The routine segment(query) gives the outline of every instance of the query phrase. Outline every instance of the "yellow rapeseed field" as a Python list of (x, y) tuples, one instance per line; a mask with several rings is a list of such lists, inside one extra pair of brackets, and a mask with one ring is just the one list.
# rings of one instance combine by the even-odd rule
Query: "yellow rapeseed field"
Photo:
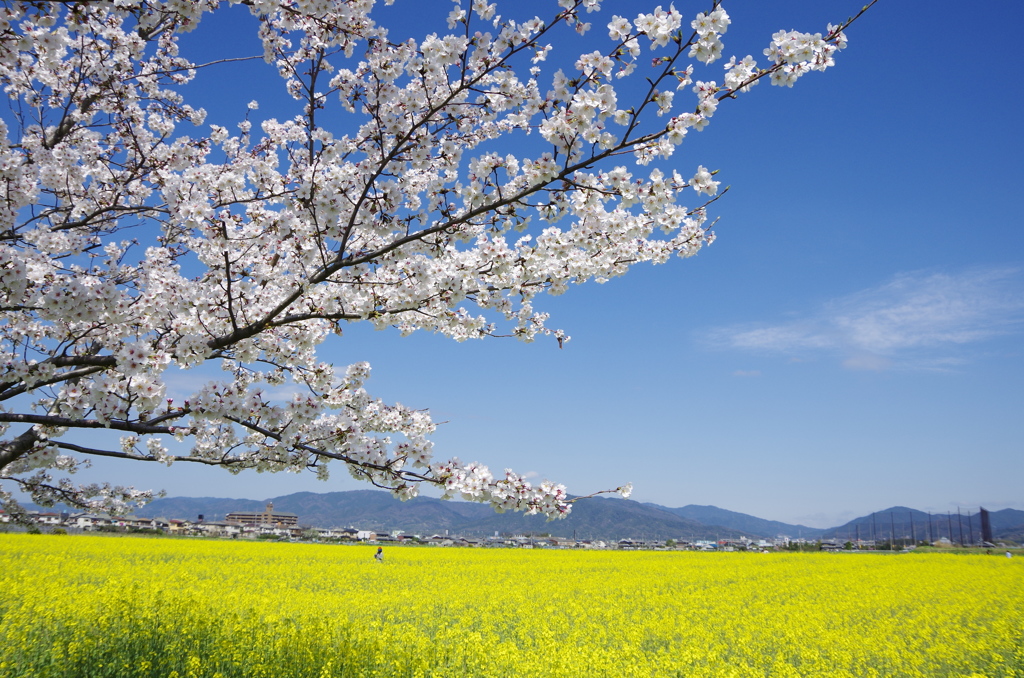
[(1024, 558), (935, 554), (896, 555), (542, 551), (386, 547), (384, 564), (373, 561), (374, 547), (106, 537), (0, 534), (0, 677), (103, 676), (126, 678), (397, 676), (645, 676), (1024, 676)]

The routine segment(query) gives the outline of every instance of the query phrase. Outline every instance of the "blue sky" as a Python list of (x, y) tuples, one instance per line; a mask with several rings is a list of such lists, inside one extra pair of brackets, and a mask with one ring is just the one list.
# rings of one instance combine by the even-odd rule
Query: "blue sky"
[[(368, 359), (374, 367), (368, 390), (386, 400), (429, 409), (440, 422), (435, 452), (564, 482), (577, 495), (634, 482), (634, 499), (672, 506), (705, 503), (766, 518), (823, 527), (896, 504), (942, 512), (959, 508), (1024, 508), (1024, 236), (1019, 205), (1024, 175), (1021, 121), (1022, 84), (1013, 74), (1024, 4), (990, 3), (970, 31), (964, 23), (979, 11), (961, 2), (904, 3), (882, 0), (848, 31), (849, 45), (829, 72), (808, 74), (791, 90), (762, 83), (737, 101), (724, 103), (706, 131), (689, 136), (671, 161), (684, 175), (703, 164), (732, 190), (712, 208), (719, 240), (693, 259), (641, 267), (604, 285), (589, 284), (537, 302), (573, 339), (560, 351), (552, 338), (528, 345), (505, 339), (459, 344), (431, 335), (400, 336), (355, 325), (322, 350), (337, 365)], [(340, 467), (327, 485), (301, 476), (230, 474), (217, 469), (98, 463), (89, 476), (167, 490), (169, 495), (265, 498), (297, 491), (361, 489)], [(724, 37), (726, 55), (760, 55), (777, 29), (818, 31), (860, 9), (859, 2), (741, 0), (724, 4), (734, 23)], [(256, 119), (273, 114), (280, 82), (268, 78), (262, 90), (243, 77), (196, 83), (205, 97), (216, 91), (223, 109), (212, 105), (210, 123), (260, 98)], [(423, 26), (446, 16), (451, 3), (396, 1), (394, 37), (423, 35)], [(593, 23), (600, 32), (614, 12), (633, 18), (644, 4), (607, 2)], [(191, 40), (203, 50), (230, 43), (228, 34), (199, 33)], [(676, 2), (687, 17), (706, 3)], [(499, 12), (519, 15), (509, 2)]]

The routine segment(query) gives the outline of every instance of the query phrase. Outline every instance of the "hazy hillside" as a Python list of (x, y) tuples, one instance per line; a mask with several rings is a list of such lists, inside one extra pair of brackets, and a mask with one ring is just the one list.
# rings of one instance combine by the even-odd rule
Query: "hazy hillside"
[(441, 531), (454, 528), (467, 520), (485, 516), (492, 513), (486, 506), (464, 502), (450, 502), (424, 497), (401, 502), (387, 492), (376, 490), (354, 490), (356, 491), (322, 493), (302, 492), (260, 501), (248, 500), (178, 497), (155, 500), (137, 512), (139, 516), (149, 517), (188, 518), (193, 519), (201, 513), (211, 520), (222, 520), (229, 512), (237, 510), (263, 510), (268, 502), (273, 502), (275, 511), (293, 513), (299, 517), (300, 524), (327, 527), (355, 527), (372, 530)]
[[(1013, 509), (1002, 509), (1004, 510), (990, 512), (990, 520), (995, 538), (1006, 538), (1020, 540), (1024, 532), (1024, 511)], [(1015, 537), (1010, 535), (1018, 535)]]
[[(689, 505), (677, 509), (615, 498), (596, 497), (575, 503), (569, 518), (549, 523), (539, 516), (525, 516), (520, 513), (496, 514), (486, 505), (460, 501), (443, 501), (423, 496), (403, 503), (386, 492), (375, 489), (322, 493), (304, 492), (263, 500), (175, 497), (155, 500), (137, 513), (141, 516), (194, 519), (201, 514), (209, 520), (219, 520), (233, 510), (261, 510), (272, 500), (275, 510), (298, 514), (300, 524), (324, 527), (351, 527), (381, 531), (399, 530), (419, 534), (449, 533), (467, 536), (485, 536), (497, 533), (549, 534), (582, 539), (663, 539), (772, 538), (780, 534), (808, 539), (888, 539), (893, 532), (897, 539), (910, 539), (911, 529), (918, 540), (928, 539), (929, 514), (905, 507), (894, 507), (863, 516), (838, 527), (822, 529), (767, 520), (711, 506)], [(980, 520), (976, 512), (972, 517), (941, 514), (931, 514), (931, 539), (948, 536), (952, 524), (954, 541), (960, 541), (961, 528), (964, 540), (980, 540)], [(1024, 540), (1024, 510), (1006, 509), (990, 512), (994, 539)]]
[[(913, 535), (918, 541), (945, 537), (957, 542), (962, 541), (981, 541), (981, 525), (980, 516), (976, 509), (969, 517), (966, 513), (928, 513), (902, 506), (897, 506), (854, 519), (844, 525), (824, 531), (823, 536), (854, 540), (859, 533), (860, 539), (871, 539), (873, 534), (876, 539), (884, 540), (894, 533), (897, 539), (906, 539)], [(994, 539), (1019, 539), (1024, 532), (1024, 511), (1013, 509), (990, 511), (990, 521)]]
[(142, 517), (193, 518), (201, 514), (209, 520), (219, 520), (233, 510), (262, 510), (268, 501), (273, 502), (275, 511), (298, 514), (300, 524), (328, 527), (352, 527), (383, 531), (399, 530), (422, 534), (448, 532), (469, 536), (485, 536), (495, 533), (527, 533), (595, 539), (709, 539), (741, 536), (742, 532), (725, 527), (708, 526), (661, 509), (627, 500), (597, 497), (576, 503), (570, 516), (562, 520), (547, 522), (542, 516), (526, 516), (520, 513), (497, 514), (486, 505), (421, 497), (403, 503), (386, 492), (374, 490), (322, 493), (306, 492), (277, 497), (264, 501), (178, 497), (155, 500), (137, 513)]
[(678, 508), (661, 507), (655, 504), (647, 504), (688, 519), (708, 525), (718, 525), (736, 530), (750, 537), (772, 538), (781, 535), (797, 538), (816, 539), (825, 531), (822, 529), (762, 519), (750, 515), (727, 510), (712, 506), (690, 505)]
[(704, 524), (675, 515), (660, 508), (632, 501), (612, 498), (594, 497), (574, 504), (571, 515), (565, 519), (546, 523), (543, 517), (518, 514), (490, 514), (483, 519), (465, 524), (462, 530), (474, 534), (491, 534), (495, 532), (542, 533), (548, 532), (554, 535), (584, 539), (709, 539), (739, 537), (742, 533), (728, 528)]

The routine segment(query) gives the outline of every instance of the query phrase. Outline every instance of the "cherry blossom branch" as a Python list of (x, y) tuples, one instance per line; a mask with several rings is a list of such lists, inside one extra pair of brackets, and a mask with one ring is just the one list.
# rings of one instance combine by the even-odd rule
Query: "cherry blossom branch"
[[(772, 84), (790, 86), (807, 71), (828, 69), (853, 18), (821, 35), (782, 31), (773, 36), (765, 69), (749, 57), (725, 63), (725, 81), (692, 81), (693, 70), (720, 60), (729, 18), (718, 0), (687, 24), (674, 6), (608, 22), (611, 50), (589, 52), (545, 79), (541, 65), (562, 31), (586, 33), (592, 1), (565, 0), (552, 22), (498, 20), (495, 6), (482, 1), (448, 16), (453, 35), (395, 42), (372, 20), (367, 3), (245, 2), (260, 15), (259, 40), (300, 113), (284, 120), (243, 118), (234, 136), (184, 99), (196, 69), (226, 67), (252, 57), (227, 58), (198, 65), (179, 55), (178, 33), (196, 27), (212, 4), (123, 1), (116, 3), (17, 4), (8, 8), (13, 59), (0, 59), (0, 79), (11, 102), (11, 128), (0, 128), (0, 400), (13, 411), (0, 410), (0, 473), (24, 479), (45, 502), (71, 487), (49, 480), (48, 469), (71, 472), (76, 454), (164, 462), (179, 460), (261, 470), (310, 470), (325, 479), (332, 459), (374, 485), (409, 499), (423, 482), (500, 509), (565, 516), (573, 500), (555, 483), (532, 485), (511, 471), (497, 477), (480, 464), (436, 460), (430, 438), (436, 426), (427, 413), (375, 400), (364, 389), (370, 366), (360, 362), (339, 370), (319, 359), (316, 348), (347, 321), (435, 332), (454, 338), (554, 336), (561, 347), (569, 336), (547, 327), (548, 315), (533, 307), (538, 294), (623, 274), (636, 264), (691, 256), (715, 238), (707, 209), (727, 191), (703, 165), (683, 175), (667, 162), (690, 131), (707, 128), (718, 104), (769, 76)], [(198, 385), (180, 408), (167, 398), (169, 375), (217, 360), (227, 376)], [(123, 432), (120, 453), (62, 440), (65, 433), (103, 427)], [(537, 157), (518, 156), (519, 134), (539, 134), (544, 147)], [(190, 441), (188, 454), (170, 454), (162, 436)], [(679, 92), (692, 84), (696, 106), (678, 105)], [(282, 386), (302, 388), (288, 398), (264, 395)], [(705, 197), (699, 208), (685, 205), (688, 188)], [(617, 87), (628, 76), (647, 79), (639, 88)], [(132, 493), (95, 490), (116, 503)], [(186, 123), (204, 129), (190, 136), (177, 130)], [(640, 52), (649, 45), (656, 53), (648, 66)]]
[(110, 429), (142, 434), (175, 434), (175, 427), (150, 425), (146, 423), (117, 420), (104, 421), (76, 419), (52, 415), (40, 415), (0, 412), (0, 422), (33, 424), (50, 427), (96, 429)]

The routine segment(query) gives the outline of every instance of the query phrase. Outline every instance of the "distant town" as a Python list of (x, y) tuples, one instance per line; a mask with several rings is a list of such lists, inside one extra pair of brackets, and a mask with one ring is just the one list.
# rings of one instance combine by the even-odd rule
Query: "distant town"
[[(848, 540), (830, 538), (813, 540), (780, 535), (772, 539), (739, 537), (709, 540), (677, 539), (620, 539), (616, 540), (578, 539), (539, 534), (496, 534), (487, 537), (463, 536), (452, 534), (412, 534), (397, 530), (386, 532), (360, 529), (356, 527), (328, 528), (300, 525), (297, 514), (275, 510), (272, 502), (262, 511), (232, 511), (222, 520), (208, 520), (201, 514), (194, 520), (109, 515), (98, 513), (80, 513), (31, 511), (27, 513), (32, 525), (19, 527), (27, 531), (58, 533), (106, 533), (162, 535), (186, 537), (332, 543), (393, 543), (450, 547), (493, 547), (518, 548), (735, 551), (808, 550), (834, 551), (871, 550), (909, 550), (921, 545), (952, 547), (954, 543), (944, 537), (931, 542)], [(7, 529), (19, 529), (9, 515), (0, 510), (0, 525)], [(995, 548), (997, 544), (980, 542), (960, 545)]]

